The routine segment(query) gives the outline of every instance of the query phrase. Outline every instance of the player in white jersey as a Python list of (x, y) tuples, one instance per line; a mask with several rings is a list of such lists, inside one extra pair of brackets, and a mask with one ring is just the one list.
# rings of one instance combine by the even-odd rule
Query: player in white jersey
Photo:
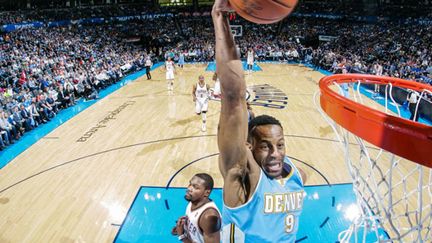
[(218, 77), (217, 78), (217, 73), (215, 72), (213, 76), (213, 78), (212, 78), (215, 83), (214, 84), (214, 88), (209, 90), (211, 90), (211, 97), (214, 99), (219, 99), (221, 98), (221, 94), (220, 81)]
[(175, 69), (175, 65), (173, 61), (172, 62), (171, 57), (168, 57), (167, 61), (165, 63), (166, 74), (166, 78), (168, 85), (168, 90), (171, 91), (173, 90), (174, 74)]
[(220, 213), (216, 205), (209, 197), (213, 188), (214, 183), (212, 177), (205, 173), (200, 173), (193, 176), (186, 191), (185, 199), (189, 202), (186, 209), (186, 216), (182, 216), (177, 220), (176, 225), (172, 230), (172, 234), (177, 235), (179, 240), (184, 242), (203, 243), (219, 243), (220, 241), (221, 218)]
[(248, 73), (252, 73), (254, 61), (254, 52), (252, 48), (249, 48), (248, 52), (247, 53), (247, 71)]
[(193, 96), (193, 100), (195, 103), (195, 110), (197, 115), (201, 115), (202, 117), (202, 132), (206, 131), (206, 114), (208, 109), (209, 93), (209, 85), (205, 83), (204, 76), (200, 74), (199, 78), (199, 82), (193, 86), (192, 94)]
[(150, 71), (152, 66), (153, 66), (153, 64), (149, 55), (147, 55), (145, 59), (145, 64), (146, 72), (147, 80), (150, 80), (151, 79), (151, 75)]
[[(378, 76), (382, 76), (383, 74), (383, 67), (380, 62), (375, 62), (373, 65), (373, 72)], [(376, 96), (380, 91), (380, 86), (379, 84), (375, 84), (374, 87), (374, 92)]]

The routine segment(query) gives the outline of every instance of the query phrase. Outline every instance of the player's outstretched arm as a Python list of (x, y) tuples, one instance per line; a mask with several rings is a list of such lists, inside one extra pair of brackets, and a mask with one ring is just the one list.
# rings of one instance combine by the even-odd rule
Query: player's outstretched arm
[(215, 50), (216, 56), (216, 64), (217, 72), (220, 82), (223, 98), (221, 102), (221, 109), (218, 134), (218, 144), (220, 152), (219, 168), (224, 178), (225, 185), (227, 182), (227, 173), (231, 170), (242, 170), (246, 168), (247, 161), (246, 152), (247, 126), (247, 114), (245, 97), (246, 89), (242, 65), (237, 55), (235, 45), (225, 13), (228, 9), (227, 0), (216, 0), (212, 11), (212, 15), (215, 32), (216, 46)]
[(219, 158), (219, 168), (224, 179), (224, 204), (230, 207), (236, 207), (245, 204), (253, 193), (258, 182), (260, 174), (260, 170), (258, 165), (255, 161), (250, 150), (246, 147), (248, 127), (246, 102), (245, 98), (246, 92), (246, 86), (243, 68), (238, 56), (227, 18), (223, 14), (228, 9), (227, 0), (216, 0), (212, 12), (212, 16), (215, 30), (216, 44), (216, 66), (222, 92), (221, 107), (218, 134), (218, 144), (220, 153)]

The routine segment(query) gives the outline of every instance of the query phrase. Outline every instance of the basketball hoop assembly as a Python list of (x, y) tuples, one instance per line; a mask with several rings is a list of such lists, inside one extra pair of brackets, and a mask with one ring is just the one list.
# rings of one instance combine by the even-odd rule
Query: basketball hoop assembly
[[(315, 94), (315, 101), (317, 108), (332, 128), (344, 149), (344, 156), (351, 176), (353, 180), (353, 188), (357, 199), (357, 203), (360, 213), (352, 222), (350, 228), (339, 234), (339, 242), (432, 242), (432, 127), (427, 125), (406, 119), (401, 117), (399, 106), (392, 95), (395, 87), (414, 90), (420, 93), (420, 98), (426, 93), (432, 94), (432, 86), (405, 80), (381, 76), (350, 74), (343, 74), (324, 77), (319, 81), (320, 91)], [(377, 84), (385, 88), (385, 105), (383, 111), (376, 110), (366, 104), (371, 101), (365, 98), (360, 92), (366, 84)], [(351, 87), (349, 94), (351, 99), (339, 94), (343, 92), (343, 87)], [(395, 107), (395, 113), (391, 113), (389, 106)], [(317, 104), (319, 94), (320, 106)]]
[(230, 25), (230, 27), (233, 37), (241, 37), (243, 32), (243, 28), (242, 25)]

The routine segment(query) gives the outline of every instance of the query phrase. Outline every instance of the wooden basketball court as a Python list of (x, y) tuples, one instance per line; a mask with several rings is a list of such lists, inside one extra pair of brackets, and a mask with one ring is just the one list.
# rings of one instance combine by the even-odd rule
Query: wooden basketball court
[[(201, 118), (194, 114), (194, 105), (191, 93), (193, 84), (197, 82), (199, 74), (204, 74), (207, 83), (213, 87), (212, 72), (205, 72), (207, 64), (188, 64), (183, 70), (177, 69), (174, 92), (168, 94), (164, 71), (161, 67), (152, 72), (153, 80), (147, 80), (143, 77), (130, 83), (82, 112), (37, 142), (0, 171), (0, 242), (112, 242), (140, 186), (169, 186), (185, 187), (193, 174), (203, 172), (211, 174), (216, 180), (216, 187), (222, 187), (222, 181), (218, 171), (216, 133), (221, 102), (211, 100), (207, 120), (207, 132), (201, 132)], [(255, 91), (265, 84), (271, 89), (263, 96), (282, 91), (288, 98), (284, 109), (280, 109), (263, 106), (252, 106), (255, 114), (269, 114), (279, 119), (283, 125), (286, 138), (286, 152), (308, 175), (307, 185), (315, 185), (351, 182), (343, 157), (343, 153), (331, 129), (315, 108), (312, 95), (319, 89), (317, 84), (323, 74), (301, 65), (271, 64), (259, 64), (263, 71), (245, 76), (252, 100), (256, 96)], [(259, 102), (272, 105), (278, 102), (269, 102), (264, 99)], [(178, 172), (181, 168), (193, 161), (197, 161)]]

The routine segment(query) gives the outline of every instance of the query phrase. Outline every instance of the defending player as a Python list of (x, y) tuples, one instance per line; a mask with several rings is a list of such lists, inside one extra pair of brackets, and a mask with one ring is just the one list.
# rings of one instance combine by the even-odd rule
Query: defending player
[(200, 74), (198, 83), (193, 85), (192, 96), (193, 94), (193, 100), (195, 103), (195, 110), (197, 115), (201, 115), (202, 119), (202, 129), (201, 129), (204, 133), (206, 130), (206, 114), (208, 109), (209, 95), (209, 85), (205, 83), (204, 76)]
[(173, 91), (173, 85), (174, 79), (175, 65), (173, 61), (172, 62), (171, 57), (168, 57), (166, 62), (165, 63), (166, 74), (166, 78), (168, 86), (168, 90), (171, 91)]
[(177, 235), (179, 240), (184, 242), (203, 243), (220, 243), (220, 238), (221, 220), (220, 213), (215, 203), (208, 198), (213, 188), (214, 183), (212, 177), (205, 173), (200, 173), (195, 175), (190, 181), (185, 197), (185, 198), (189, 203), (186, 209), (186, 216), (181, 217), (177, 220), (176, 225), (172, 230), (172, 234)]
[(248, 52), (247, 53), (247, 73), (250, 74), (251, 74), (253, 70), (254, 60), (254, 52), (252, 48), (249, 48)]

